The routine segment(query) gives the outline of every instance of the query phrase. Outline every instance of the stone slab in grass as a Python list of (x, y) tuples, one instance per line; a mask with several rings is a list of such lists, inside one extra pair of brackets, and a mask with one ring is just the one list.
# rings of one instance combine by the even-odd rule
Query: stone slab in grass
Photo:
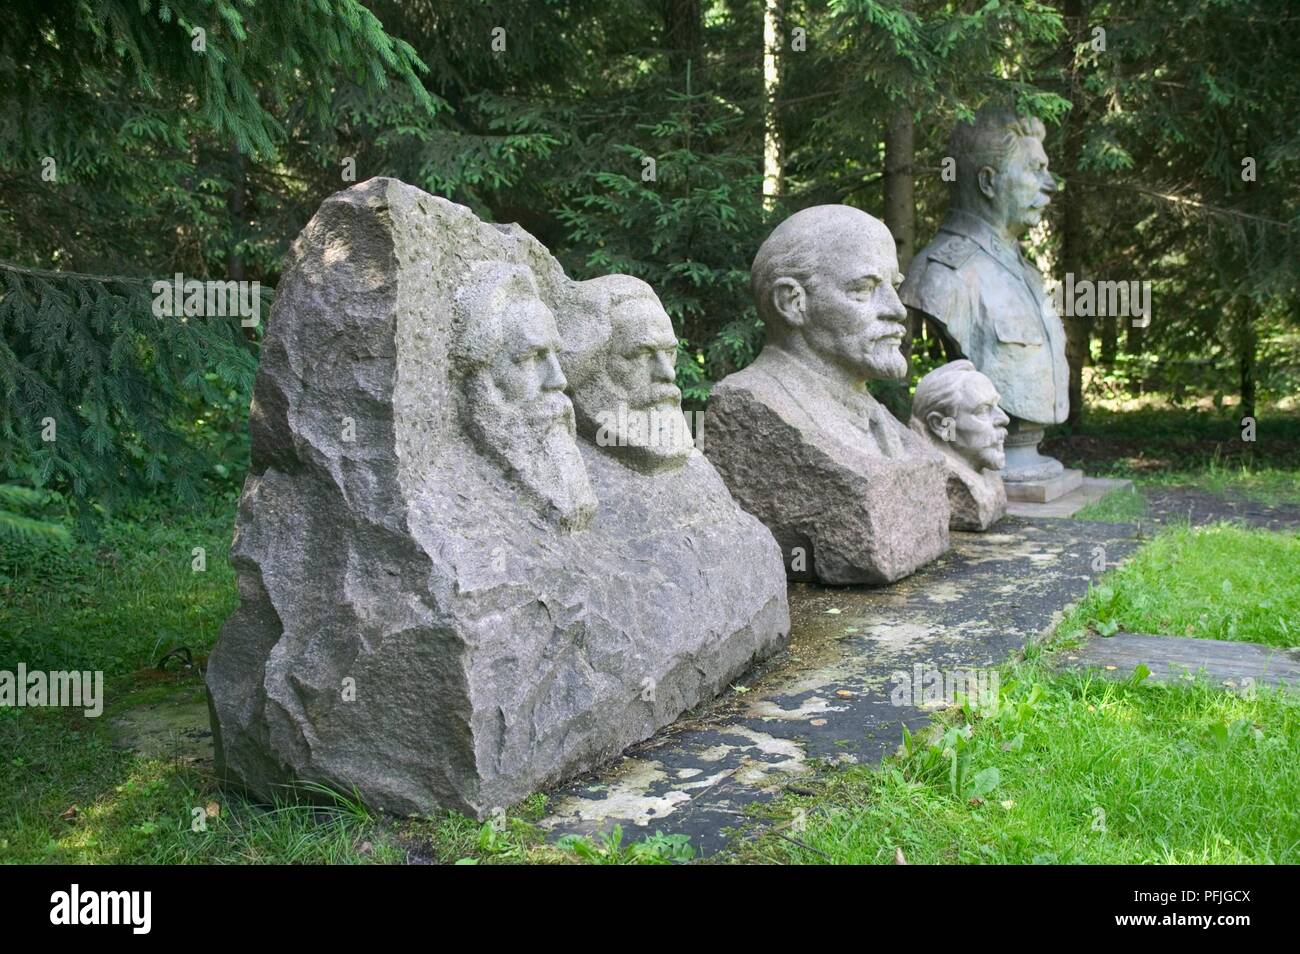
[(1083, 471), (1075, 469), (1066, 469), (1060, 473), (1048, 478), (1032, 480), (1015, 481), (1005, 480), (1008, 501), (1042, 504), (1053, 502), (1075, 491), (1082, 485), (1084, 478)]
[(1069, 518), (1086, 506), (1099, 500), (1110, 492), (1132, 487), (1132, 481), (1125, 479), (1084, 477), (1078, 486), (1061, 496), (1046, 502), (1038, 502), (1027, 500), (1014, 500), (1009, 497), (1007, 509), (1008, 514), (1028, 518)]
[(1098, 575), (1091, 569), (1096, 546), (1104, 547), (1111, 565), (1129, 555), (1138, 545), (1132, 525), (1065, 521), (1030, 522), (1009, 516), (984, 533), (952, 532), (950, 551), (911, 577), (886, 587), (832, 587), (803, 583), (790, 586), (792, 631), (790, 648), (763, 672), (740, 679), (724, 699), (679, 720), (608, 767), (551, 792), (551, 813), (541, 824), (556, 835), (601, 833), (620, 823), (629, 842), (659, 831), (688, 834), (696, 850), (711, 854), (726, 843), (725, 829), (744, 822), (748, 806), (767, 799), (811, 769), (813, 763), (876, 763), (898, 748), (903, 724), (914, 732), (929, 723), (934, 710), (895, 675), (937, 671), (943, 674), (998, 666), (1017, 650), (1054, 627), (1065, 607), (1082, 596)]
[(1152, 680), (1162, 682), (1199, 679), (1237, 689), (1258, 685), (1300, 687), (1300, 649), (1288, 649), (1247, 642), (1127, 633), (1095, 638), (1078, 650), (1065, 653), (1064, 667), (1076, 669), (1098, 669), (1105, 677), (1127, 679), (1140, 663), (1150, 670)]

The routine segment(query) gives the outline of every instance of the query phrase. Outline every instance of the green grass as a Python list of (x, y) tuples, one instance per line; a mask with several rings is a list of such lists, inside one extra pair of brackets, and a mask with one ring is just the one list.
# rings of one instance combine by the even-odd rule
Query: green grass
[[(7, 546), (0, 557), (0, 669), (12, 670), (20, 659), (31, 669), (88, 669), (119, 675), (153, 664), (170, 649), (183, 646), (204, 655), (216, 641), (220, 625), (237, 604), (234, 573), (228, 561), (232, 532), (234, 500), (219, 500), (193, 512), (168, 512), (144, 508), (135, 517), (106, 522), (98, 539), (66, 547)], [(205, 569), (196, 572), (194, 548), (204, 549)]]
[(1294, 471), (1268, 467), (1260, 468), (1211, 464), (1204, 469), (1193, 471), (1175, 471), (1139, 477), (1140, 485), (1159, 486), (1184, 486), (1215, 493), (1241, 497), (1270, 505), (1300, 505), (1300, 483)]
[(925, 739), (905, 738), (899, 753), (880, 767), (858, 767), (824, 774), (810, 795), (788, 796), (766, 811), (770, 825), (729, 854), (729, 860), (812, 863), (890, 863), (899, 849), (910, 863), (1300, 863), (1300, 694), (1293, 690), (1234, 694), (1205, 684), (1152, 684), (1139, 672), (1119, 683), (1092, 675), (1059, 672), (1050, 664), (1057, 648), (1073, 645), (1089, 628), (1255, 641), (1284, 647), (1300, 643), (1300, 536), (1221, 525), (1165, 529), (1122, 566), (1109, 572), (1061, 622), (1050, 644), (1028, 648), (1026, 661), (1003, 666), (999, 702), (991, 716), (968, 705), (948, 710)]
[(1091, 521), (1117, 523), (1134, 522), (1142, 517), (1146, 509), (1144, 497), (1138, 489), (1134, 487), (1109, 492), (1099, 500), (1085, 506), (1075, 513), (1074, 519)]
[(1249, 500), (1268, 505), (1300, 506), (1300, 484), (1292, 472), (1269, 469), (1255, 470), (1211, 466), (1199, 471), (1173, 471), (1155, 475), (1131, 476), (1135, 487), (1110, 492), (1099, 500), (1085, 506), (1074, 515), (1074, 519), (1105, 522), (1136, 522), (1147, 513), (1145, 490), (1158, 487), (1187, 488)]
[(502, 817), (481, 823), (452, 812), (429, 818), (397, 819), (375, 814), (345, 795), (315, 793), (317, 805), (285, 801), (275, 806), (260, 805), (219, 787), (205, 764), (179, 758), (148, 757), (114, 746), (106, 723), (113, 715), (139, 705), (203, 691), (196, 679), (132, 691), (119, 680), (117, 700), (98, 720), (60, 710), (0, 709), (0, 863), (240, 864), (501, 863), (617, 863), (658, 864), (689, 859), (693, 853), (683, 837), (656, 834), (626, 845), (618, 829), (596, 839), (568, 838), (550, 844), (535, 823), (546, 813), (547, 797), (537, 794)]
[[(401, 858), (394, 847), (374, 834), (374, 821), (341, 807), (314, 809), (297, 806), (268, 811), (221, 792), (206, 773), (184, 760), (145, 757), (113, 746), (105, 722), (113, 713), (159, 697), (157, 691), (124, 695), (97, 720), (60, 710), (0, 709), (0, 841), (0, 861), (26, 863), (134, 863), (345, 862)], [(206, 831), (193, 831), (195, 808), (202, 812)]]
[(1300, 645), (1300, 534), (1252, 530), (1227, 523), (1198, 528), (1174, 527), (1163, 530), (1122, 566), (1110, 572), (1064, 618), (1058, 632), (1068, 637), (1089, 629), (1105, 634), (1122, 631), (1254, 642), (1287, 647)]
[[(825, 775), (808, 796), (788, 796), (769, 811), (776, 825), (730, 853), (736, 862), (891, 863), (900, 849), (908, 863), (1300, 863), (1300, 701), (1294, 694), (1260, 693), (1250, 699), (1202, 686), (1162, 686), (1145, 682), (1118, 683), (1084, 675), (1053, 675), (1037, 662), (1005, 670), (998, 714), (987, 718), (950, 710), (934, 740), (913, 740), (911, 750), (877, 768), (857, 767)], [(952, 785), (954, 759), (963, 769), (958, 786)]]
[[(685, 860), (691, 850), (679, 840), (656, 835), (625, 845), (621, 833), (548, 845), (535, 823), (545, 813), (545, 797), (535, 796), (494, 826), (453, 815), (402, 821), (378, 816), (342, 797), (324, 808), (297, 804), (263, 807), (219, 788), (204, 763), (139, 755), (113, 746), (108, 725), (113, 716), (146, 702), (199, 696), (202, 685), (193, 670), (159, 675), (151, 668), (168, 648), (187, 645), (201, 661), (238, 598), (227, 559), (233, 501), (222, 500), (190, 513), (148, 512), (108, 523), (97, 541), (68, 548), (6, 546), (0, 558), (0, 668), (104, 669), (106, 713), (96, 720), (66, 710), (0, 709), (0, 861), (157, 863), (332, 862), (622, 863)], [(816, 850), (800, 848), (770, 832), (733, 854), (739, 860), (889, 860), (900, 846), (910, 861), (1300, 861), (1300, 751), (1295, 697), (1262, 694), (1249, 699), (1202, 687), (1112, 684), (1052, 673), (1036, 661), (1005, 671), (1003, 711), (992, 720), (951, 713), (944, 732), (971, 727), (970, 740), (950, 735), (947, 745), (915, 740), (912, 753), (879, 769), (860, 768), (826, 775), (813, 798), (787, 798), (777, 812), (805, 811), (806, 826), (782, 832)], [(1165, 530), (1069, 613), (1058, 631), (1063, 638), (1101, 627), (1296, 645), (1300, 608), (1300, 543), (1295, 535), (1225, 527)], [(946, 748), (966, 767), (954, 797)], [(1104, 499), (1095, 508), (1117, 520), (1129, 501)], [(195, 546), (206, 548), (206, 571), (191, 569)], [(194, 809), (201, 809), (206, 830), (193, 831)], [(980, 802), (969, 801), (974, 779), (980, 779)], [(1097, 809), (1104, 811), (1105, 831), (1094, 830)]]
[(1300, 505), (1300, 413), (1269, 408), (1260, 410), (1254, 442), (1243, 441), (1239, 415), (1229, 408), (1221, 411), (1150, 407), (1114, 411), (1093, 406), (1088, 412), (1086, 427), (1075, 433), (1063, 428), (1048, 440), (1047, 450), (1069, 466), (1081, 468), (1091, 476), (1125, 477), (1134, 480), (1140, 490), (1144, 486), (1182, 486), (1240, 497), (1272, 505), (1283, 504)]
[(503, 817), (482, 823), (451, 812), (433, 818), (399, 819), (376, 815), (346, 795), (309, 791), (317, 805), (288, 800), (273, 806), (257, 804), (218, 786), (207, 764), (184, 758), (149, 757), (115, 746), (107, 724), (115, 715), (143, 704), (202, 695), (196, 676), (179, 675), (163, 683), (138, 689), (139, 680), (123, 676), (112, 681), (111, 704), (98, 719), (60, 709), (0, 709), (0, 863), (240, 864), (245, 863), (665, 863), (690, 857), (690, 848), (679, 839), (658, 835), (623, 845), (621, 831), (596, 839), (569, 839), (550, 845), (535, 822), (545, 815), (547, 798), (536, 794)]
[[(0, 557), (0, 669), (14, 671), (20, 661), (30, 670), (84, 669), (105, 671), (104, 712), (98, 719), (62, 709), (0, 708), (0, 863), (388, 863), (401, 862), (662, 863), (686, 857), (689, 847), (661, 835), (624, 845), (621, 832), (551, 846), (534, 823), (545, 813), (546, 797), (536, 795), (503, 818), (483, 824), (453, 813), (429, 819), (399, 820), (377, 816), (344, 796), (324, 799), (324, 806), (285, 802), (274, 807), (256, 804), (218, 787), (207, 762), (146, 756), (115, 746), (110, 726), (114, 716), (148, 703), (202, 700), (199, 672), (173, 667), (161, 674), (153, 667), (165, 652), (180, 645), (191, 649), (200, 666), (237, 601), (234, 575), (228, 561), (234, 500), (221, 500), (189, 514), (140, 508), (135, 515), (105, 523), (97, 540), (66, 547), (40, 543), (7, 546)], [(206, 549), (206, 569), (195, 572), (193, 547)], [(196, 809), (202, 813), (201, 831), (194, 831)]]

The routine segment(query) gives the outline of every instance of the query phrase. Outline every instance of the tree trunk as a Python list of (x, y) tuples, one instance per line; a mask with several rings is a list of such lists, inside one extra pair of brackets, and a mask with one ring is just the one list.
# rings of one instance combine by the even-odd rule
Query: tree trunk
[[(914, 193), (914, 121), (911, 106), (901, 105), (892, 113), (885, 134), (884, 179), (884, 221), (896, 243), (899, 268), (905, 273), (915, 253), (916, 231), (916, 209)], [(903, 350), (909, 356), (921, 335), (923, 320), (913, 312), (910, 319), (910, 331)]]
[(692, 76), (697, 80), (702, 77), (702, 25), (700, 0), (662, 0), (662, 16), (665, 34), (665, 44), (669, 52), (670, 67), (675, 78), (685, 77), (687, 61), (691, 63)]
[(1113, 315), (1107, 315), (1103, 321), (1100, 340), (1100, 350), (1099, 363), (1103, 366), (1109, 367), (1114, 365), (1117, 356), (1118, 338), (1118, 318)]
[[(243, 238), (246, 225), (245, 209), (247, 196), (247, 181), (243, 154), (239, 152), (238, 147), (231, 146), (231, 158), (233, 166), (231, 190), (227, 193), (227, 206), (230, 219), (229, 242), (226, 259), (226, 280), (241, 282), (246, 281), (246, 271), (244, 258), (238, 251), (238, 244)], [(242, 330), (245, 337), (251, 341), (256, 339), (256, 328), (245, 325)]]
[[(1069, 97), (1074, 106), (1068, 115), (1062, 166), (1067, 182), (1062, 196), (1060, 281), (1064, 282), (1067, 274), (1073, 274), (1076, 281), (1083, 279), (1085, 244), (1082, 197), (1077, 174), (1083, 139), (1084, 92), (1075, 61), (1074, 48), (1084, 34), (1084, 0), (1065, 0), (1064, 10), (1068, 28), (1066, 34), (1066, 60), (1069, 64)], [(1082, 370), (1089, 360), (1090, 332), (1087, 318), (1063, 317), (1067, 337), (1066, 353), (1069, 370), (1069, 425), (1076, 427), (1084, 422), (1084, 408), (1082, 390)]]
[(1256, 373), (1257, 351), (1257, 330), (1255, 326), (1255, 316), (1256, 308), (1254, 300), (1244, 295), (1237, 309), (1236, 345), (1238, 364), (1240, 396), (1240, 412), (1242, 417), (1256, 417)]
[(764, 107), (764, 148), (763, 163), (764, 173), (762, 189), (765, 209), (772, 210), (782, 190), (783, 143), (779, 127), (776, 106), (781, 77), (780, 36), (780, 21), (781, 15), (780, 0), (764, 0), (763, 61)]
[(913, 168), (914, 152), (914, 126), (911, 108), (903, 105), (891, 116), (885, 136), (884, 185), (884, 220), (896, 242), (900, 270), (906, 271), (915, 253), (916, 221)]

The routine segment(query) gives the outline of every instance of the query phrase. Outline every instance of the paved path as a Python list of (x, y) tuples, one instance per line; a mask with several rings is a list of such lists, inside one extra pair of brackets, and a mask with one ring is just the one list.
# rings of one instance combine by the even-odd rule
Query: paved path
[(1226, 520), (1237, 521), (1256, 528), (1275, 530), (1300, 529), (1300, 504), (1265, 504), (1236, 495), (1228, 495), (1186, 487), (1154, 487), (1149, 485), (1140, 488), (1146, 500), (1146, 513), (1142, 519), (1143, 523), (1167, 524), (1185, 521), (1195, 526)]
[(745, 682), (746, 692), (735, 692), (630, 750), (613, 765), (551, 793), (552, 814), (541, 824), (555, 834), (603, 832), (620, 823), (629, 842), (657, 831), (688, 834), (696, 850), (710, 854), (726, 843), (725, 829), (739, 825), (749, 804), (772, 797), (784, 783), (810, 770), (811, 763), (877, 763), (899, 745), (903, 723), (915, 730), (927, 724), (933, 714), (908, 692), (904, 705), (892, 704), (906, 684), (894, 674), (936, 670), (950, 677), (956, 670), (992, 667), (1053, 627), (1065, 607), (1085, 594), (1100, 546), (1112, 565), (1137, 547), (1133, 526), (1062, 520), (1028, 521), (1008, 516), (986, 534), (953, 533), (951, 552), (913, 577), (886, 588), (791, 586), (792, 642), (767, 671)]

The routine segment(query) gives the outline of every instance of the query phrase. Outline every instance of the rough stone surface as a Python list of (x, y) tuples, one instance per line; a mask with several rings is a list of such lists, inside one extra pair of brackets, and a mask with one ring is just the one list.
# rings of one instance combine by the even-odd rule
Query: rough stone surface
[[(894, 459), (869, 453), (861, 440), (850, 440), (826, 426), (837, 414), (832, 403), (819, 418), (807, 413), (789, 390), (794, 377), (788, 365), (770, 374), (762, 356), (750, 367), (729, 377), (713, 389), (705, 421), (704, 448), (736, 499), (772, 531), (786, 559), (789, 578), (836, 584), (885, 584), (899, 580), (940, 555), (948, 547), (948, 514), (945, 466), (936, 454)], [(922, 442), (896, 422), (900, 441), (919, 451)], [(887, 410), (877, 405), (877, 413), (894, 420)]]
[(908, 364), (899, 350), (906, 313), (894, 290), (899, 274), (893, 239), (884, 225), (862, 211), (843, 206), (816, 206), (794, 214), (777, 227), (760, 248), (753, 265), (751, 287), (768, 335), (762, 352), (750, 366), (724, 379), (712, 390), (705, 418), (703, 448), (740, 504), (766, 524), (780, 543), (790, 577), (839, 584), (883, 584), (899, 580), (940, 555), (948, 545), (948, 511), (943, 460), (872, 397), (864, 382), (905, 376)]
[(999, 407), (1000, 396), (989, 380), (968, 361), (958, 360), (942, 366), (924, 376), (918, 384), (914, 397), (909, 427), (943, 457), (947, 471), (947, 486), (951, 529), (977, 531), (986, 530), (1006, 513), (1008, 496), (999, 472), (1006, 460), (1003, 448), (1008, 417)]
[(995, 473), (983, 472), (977, 473), (967, 468), (964, 473), (959, 464), (950, 466), (947, 483), (948, 498), (951, 512), (950, 529), (977, 531), (987, 530), (1007, 513), (1007, 500), (1005, 487), (1000, 477)]
[(302, 779), (357, 793), (372, 806), (403, 815), (452, 808), (479, 818), (613, 756), (714, 694), (785, 642), (789, 627), (784, 574), (772, 535), (737, 506), (708, 462), (693, 450), (665, 470), (637, 469), (576, 435), (555, 330), (586, 297), (538, 242), (516, 226), (487, 226), (463, 208), (391, 179), (374, 179), (328, 198), (294, 245), (267, 329), (251, 415), (253, 463), (240, 504), (232, 556), (242, 598), (210, 658), (207, 676), (219, 774), (265, 798)]

